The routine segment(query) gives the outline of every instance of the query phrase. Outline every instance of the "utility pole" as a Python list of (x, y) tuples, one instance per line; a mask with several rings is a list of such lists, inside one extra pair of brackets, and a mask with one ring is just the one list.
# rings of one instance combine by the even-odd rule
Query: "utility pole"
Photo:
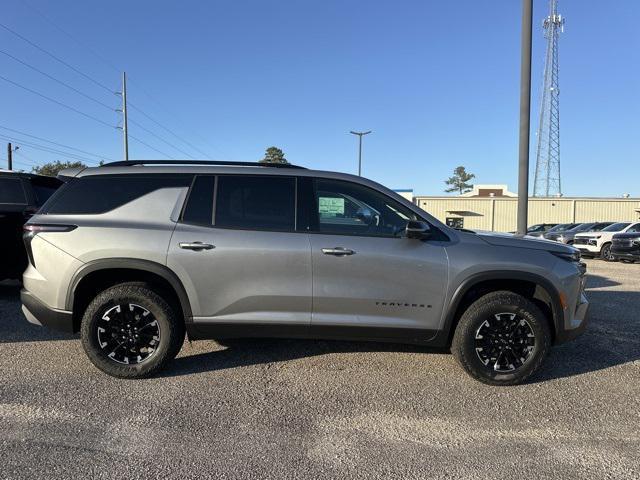
[(361, 132), (351, 131), (349, 133), (359, 136), (359, 143), (358, 164), (358, 176), (361, 176), (362, 152), (362, 137), (365, 135), (372, 133), (372, 131)]
[(8, 166), (8, 170), (12, 170), (12, 154), (13, 150), (12, 148), (12, 144), (9, 142), (7, 145), (7, 152)]
[(122, 102), (123, 124), (123, 130), (124, 152), (124, 160), (129, 161), (128, 140), (128, 121), (127, 110), (126, 87), (126, 72), (122, 72)]
[(528, 192), (529, 170), (530, 117), (531, 83), (531, 62), (532, 40), (532, 18), (533, 0), (522, 0), (521, 57), (520, 100), (519, 158), (518, 204), (517, 225), (517, 233), (523, 235), (527, 233), (528, 213)]

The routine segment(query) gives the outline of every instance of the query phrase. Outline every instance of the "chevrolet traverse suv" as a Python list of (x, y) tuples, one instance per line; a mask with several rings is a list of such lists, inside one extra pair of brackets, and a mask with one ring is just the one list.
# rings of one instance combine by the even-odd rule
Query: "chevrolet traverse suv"
[(132, 161), (61, 172), (67, 182), (25, 226), (25, 242), (31, 263), (23, 275), (22, 310), (30, 322), (80, 334), (84, 350), (96, 367), (111, 375), (126, 378), (146, 377), (162, 369), (180, 350), (186, 333), (191, 340), (239, 337), (284, 337), (391, 341), (450, 348), (462, 367), (476, 379), (494, 385), (519, 384), (539, 368), (551, 345), (561, 343), (579, 334), (585, 328), (588, 302), (584, 294), (585, 268), (576, 249), (543, 240), (453, 230), (416, 206), (378, 183), (347, 174), (316, 171), (288, 165), (193, 161)]

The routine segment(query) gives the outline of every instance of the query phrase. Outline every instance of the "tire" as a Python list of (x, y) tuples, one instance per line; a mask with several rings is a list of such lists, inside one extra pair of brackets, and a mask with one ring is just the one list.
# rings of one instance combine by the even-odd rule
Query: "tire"
[[(537, 371), (543, 362), (550, 348), (551, 338), (548, 319), (535, 304), (522, 296), (508, 291), (496, 291), (483, 296), (470, 305), (461, 317), (454, 334), (451, 350), (456, 359), (469, 375), (478, 380), (489, 385), (504, 386), (520, 384)], [(494, 328), (501, 332), (502, 338), (492, 332)], [(512, 330), (507, 330), (506, 325), (516, 325)], [(509, 337), (508, 331), (515, 332)], [(502, 353), (496, 355), (496, 349)]]
[(603, 260), (608, 261), (614, 261), (614, 259), (611, 253), (611, 243), (606, 243), (602, 246), (601, 250), (601, 254), (600, 255)]
[(177, 355), (184, 341), (185, 333), (184, 321), (166, 301), (147, 284), (136, 282), (120, 284), (102, 291), (91, 302), (84, 313), (81, 325), (81, 339), (84, 350), (92, 363), (99, 369), (112, 376), (120, 378), (142, 378), (150, 376), (158, 372)]

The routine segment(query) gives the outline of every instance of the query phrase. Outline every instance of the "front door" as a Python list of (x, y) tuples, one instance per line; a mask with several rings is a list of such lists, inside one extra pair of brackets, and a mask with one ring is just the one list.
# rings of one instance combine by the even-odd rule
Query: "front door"
[(316, 179), (314, 188), (315, 232), (310, 234), (313, 265), (313, 300), (312, 327), (339, 326), (361, 328), (367, 336), (394, 337), (393, 330), (420, 329), (413, 334), (427, 336), (438, 328), (446, 291), (448, 263), (443, 241), (410, 240), (403, 235), (407, 220), (417, 218), (411, 210), (384, 194), (373, 189), (356, 183), (329, 179)]
[(181, 219), (174, 232), (168, 254), (167, 264), (181, 279), (190, 295), (195, 325), (238, 324), (283, 324), (308, 326), (310, 322), (312, 293), (310, 248), (308, 234), (295, 232), (295, 212), (296, 178), (283, 176), (218, 175), (196, 177)]

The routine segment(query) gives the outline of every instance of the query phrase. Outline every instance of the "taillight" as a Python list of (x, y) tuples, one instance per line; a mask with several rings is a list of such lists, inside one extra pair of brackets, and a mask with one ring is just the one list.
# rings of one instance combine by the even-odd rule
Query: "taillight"
[(33, 256), (31, 245), (31, 240), (39, 233), (52, 232), (68, 232), (77, 228), (77, 225), (54, 224), (25, 224), (23, 227), (23, 239), (30, 264), (35, 267), (35, 262)]

